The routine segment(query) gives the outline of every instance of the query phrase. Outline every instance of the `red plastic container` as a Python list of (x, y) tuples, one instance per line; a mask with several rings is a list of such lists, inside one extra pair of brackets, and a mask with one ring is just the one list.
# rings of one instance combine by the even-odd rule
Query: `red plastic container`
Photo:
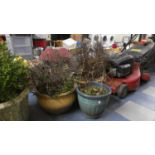
[(33, 39), (33, 46), (35, 47), (39, 47), (46, 48), (48, 43), (47, 43), (46, 39)]

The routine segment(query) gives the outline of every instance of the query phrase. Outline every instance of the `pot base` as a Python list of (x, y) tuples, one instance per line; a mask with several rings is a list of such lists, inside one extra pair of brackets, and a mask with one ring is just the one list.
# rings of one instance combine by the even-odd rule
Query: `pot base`
[[(97, 119), (103, 114), (93, 115), (95, 116), (89, 115), (85, 113), (85, 116), (89, 119)], [(104, 112), (104, 111), (103, 110), (103, 112)]]

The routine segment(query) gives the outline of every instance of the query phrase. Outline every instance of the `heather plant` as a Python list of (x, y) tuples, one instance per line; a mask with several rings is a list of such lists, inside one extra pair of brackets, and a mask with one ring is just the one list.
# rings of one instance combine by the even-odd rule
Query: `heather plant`
[(74, 86), (74, 83), (72, 77), (72, 71), (69, 57), (64, 57), (59, 54), (60, 53), (54, 52), (56, 53), (53, 53), (56, 58), (55, 60), (47, 59), (47, 56), (45, 60), (44, 59), (40, 60), (37, 64), (33, 64), (30, 70), (31, 74), (31, 89), (32, 89), (40, 93), (48, 95), (52, 97), (59, 96), (60, 94), (68, 92), (72, 90)]

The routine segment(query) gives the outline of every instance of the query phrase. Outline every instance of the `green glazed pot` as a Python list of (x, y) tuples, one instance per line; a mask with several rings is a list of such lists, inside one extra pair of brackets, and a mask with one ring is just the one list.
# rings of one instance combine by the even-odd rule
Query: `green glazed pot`
[(89, 116), (94, 118), (98, 117), (102, 114), (109, 102), (110, 97), (111, 93), (111, 88), (108, 86), (102, 83), (94, 82), (90, 82), (88, 85), (99, 87), (102, 87), (106, 89), (107, 91), (107, 93), (103, 95), (98, 96), (94, 96), (88, 95), (80, 91), (79, 87), (78, 86), (76, 90), (78, 95), (78, 100), (80, 108), (83, 112)]

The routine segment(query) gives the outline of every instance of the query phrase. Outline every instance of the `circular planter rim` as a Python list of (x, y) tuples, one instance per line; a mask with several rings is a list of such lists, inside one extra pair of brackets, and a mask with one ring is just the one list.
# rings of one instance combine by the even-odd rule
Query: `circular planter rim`
[[(84, 84), (88, 83), (88, 82), (84, 80), (74, 79), (74, 82), (77, 83)], [(103, 79), (102, 81), (102, 77), (97, 78), (95, 81), (91, 81), (93, 82), (102, 83)]]
[(40, 93), (41, 92), (37, 92), (36, 95), (41, 96), (45, 96), (49, 98), (54, 99), (65, 96), (71, 94), (75, 91), (75, 88), (74, 88), (70, 91), (68, 91), (64, 93), (61, 93), (60, 95), (52, 97), (48, 95)]
[(108, 91), (108, 93), (101, 95), (96, 96), (90, 95), (88, 95), (84, 93), (79, 90), (79, 85), (76, 89), (76, 91), (82, 96), (86, 98), (92, 99), (96, 99), (105, 97), (112, 94), (110, 93), (112, 92), (110, 87), (108, 85), (101, 83), (93, 81), (91, 82), (87, 83), (91, 85), (92, 84), (98, 84), (96, 85), (101, 86), (107, 89)]

